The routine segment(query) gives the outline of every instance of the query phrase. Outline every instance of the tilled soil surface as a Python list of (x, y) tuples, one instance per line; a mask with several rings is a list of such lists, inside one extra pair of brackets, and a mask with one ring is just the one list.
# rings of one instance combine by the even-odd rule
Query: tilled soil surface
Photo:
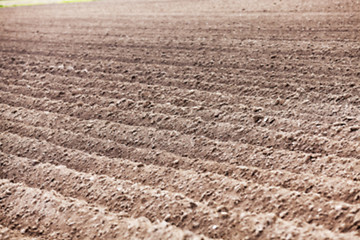
[(360, 239), (360, 1), (311, 1), (305, 0), (283, 1), (258, 0), (254, 1), (163, 1), (122, 0), (63, 5), (53, 5), (0, 9), (0, 228), (0, 239), (312, 239)]

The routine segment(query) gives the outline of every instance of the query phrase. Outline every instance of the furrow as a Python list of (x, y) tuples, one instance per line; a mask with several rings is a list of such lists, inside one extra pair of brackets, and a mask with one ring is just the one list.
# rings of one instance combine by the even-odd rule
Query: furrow
[[(302, 60), (302, 68), (297, 67), (299, 60), (290, 58), (279, 60), (280, 57), (273, 59), (265, 59), (263, 56), (261, 64), (255, 61), (247, 61), (240, 63), (244, 55), (229, 54), (226, 59), (221, 55), (209, 55), (202, 51), (201, 54), (193, 55), (186, 51), (173, 50), (178, 52), (164, 49), (161, 51), (152, 51), (152, 54), (144, 58), (143, 53), (143, 49), (127, 49), (123, 51), (121, 57), (117, 54), (108, 54), (103, 56), (104, 50), (97, 47), (82, 45), (82, 47), (76, 48), (71, 45), (71, 55), (74, 57), (83, 57), (88, 60), (102, 59), (107, 60), (111, 59), (117, 62), (152, 64), (168, 66), (189, 67), (195, 66), (208, 68), (213, 70), (220, 68), (230, 70), (234, 69), (255, 70), (260, 70), (265, 73), (280, 72), (304, 74), (312, 73), (330, 76), (330, 74), (339, 76), (341, 74), (354, 77), (358, 76), (356, 65), (351, 68), (348, 67), (353, 63), (344, 64), (343, 66), (336, 62), (325, 63), (324, 61), (318, 60), (318, 64), (314, 59)], [(69, 53), (69, 47), (59, 44), (55, 45), (28, 44), (22, 43), (22, 47), (27, 54), (49, 56), (49, 53), (43, 49), (56, 48), (56, 56), (63, 57)], [(2, 47), (2, 52), (6, 53), (10, 53), (14, 51), (23, 52), (17, 51), (21, 46), (7, 44), (6, 47)], [(84, 48), (92, 54), (83, 55)], [(115, 43), (111, 50), (117, 50)], [(184, 62), (184, 58), (189, 61)]]
[[(346, 204), (345, 211), (350, 211), (344, 215), (336, 213), (337, 206), (342, 204), (338, 203), (322, 198), (318, 194), (304, 193), (296, 191), (291, 191), (276, 187), (270, 187), (249, 182), (236, 180), (216, 174), (202, 173), (196, 173), (192, 170), (178, 170), (151, 165), (150, 169), (148, 165), (136, 165), (136, 163), (130, 162), (131, 167), (124, 166), (115, 159), (102, 157), (101, 161), (92, 159), (82, 171), (86, 169), (96, 169), (102, 173), (114, 177), (125, 179), (130, 178), (131, 181), (139, 181), (147, 185), (154, 185), (162, 189), (177, 192), (182, 192), (186, 196), (201, 202), (206, 201), (209, 206), (221, 210), (222, 206), (227, 206), (225, 212), (236, 212), (236, 209), (251, 210), (256, 213), (267, 212), (271, 212), (287, 220), (294, 220), (298, 218), (309, 223), (321, 223), (328, 228), (335, 231), (353, 231), (357, 227), (356, 223), (349, 225), (345, 224), (358, 210), (360, 206)], [(21, 156), (28, 157), (38, 151), (39, 148), (19, 146), (3, 146), (4, 152), (15, 153)], [(40, 139), (46, 138), (45, 131), (53, 138), (57, 138), (56, 134), (49, 129), (33, 128), (26, 129), (23, 126), (20, 132), (25, 133), (29, 136), (35, 136)], [(71, 137), (69, 133), (62, 132), (67, 138), (68, 143), (63, 142), (59, 145), (70, 148), (68, 145), (72, 144), (71, 148), (76, 150), (71, 141)], [(334, 224), (334, 219), (341, 222), (344, 218), (344, 229), (338, 229), (339, 224)], [(72, 160), (67, 158), (59, 160), (71, 164), (77, 164)], [(9, 126), (8, 131), (14, 132), (14, 126)], [(47, 161), (56, 161), (53, 157)], [(89, 139), (85, 141), (91, 145)], [(34, 149), (25, 151), (20, 149)], [(117, 157), (123, 157), (119, 153)], [(83, 140), (77, 139), (78, 143)], [(158, 170), (152, 171), (153, 167)], [(48, 155), (43, 156), (47, 159)], [(297, 209), (292, 211), (288, 209)]]
[(327, 239), (360, 240), (360, 0), (291, 0), (242, 0), (199, 1), (185, 0), (107, 0), (82, 3), (3, 8), (0, 13), (0, 72), (0, 239), (78, 240), (123, 239), (222, 239), (226, 240), (295, 239), (323, 240)]
[[(183, 28), (177, 29), (181, 34), (175, 38), (167, 32), (173, 31), (174, 26), (164, 21), (169, 15), (159, 15), (155, 17), (150, 15), (136, 15), (136, 21), (134, 21), (134, 15), (121, 14), (121, 16), (117, 16), (117, 20), (115, 24), (113, 18), (109, 19), (102, 18), (102, 22), (89, 24), (88, 18), (80, 19), (76, 17), (76, 30), (69, 29), (69, 26), (74, 26), (74, 18), (62, 18), (61, 24), (48, 24), (44, 23), (38, 24), (31, 24), (25, 18), (20, 26), (17, 22), (8, 22), (12, 28), (8, 28), (6, 32), (14, 32), (25, 33), (25, 35), (38, 31), (53, 34), (60, 32), (69, 34), (72, 33), (83, 35), (87, 33), (91, 36), (101, 38), (107, 30), (101, 23), (105, 21), (107, 27), (111, 27), (114, 31), (110, 32), (107, 36), (123, 36), (124, 31), (131, 27), (131, 31), (127, 31), (128, 34), (134, 34), (131, 39), (136, 39), (139, 37), (154, 39), (154, 35), (163, 38), (187, 41), (195, 43), (199, 42), (191, 38), (190, 33), (195, 32), (197, 36), (206, 36), (218, 33), (224, 33), (236, 36), (236, 39), (251, 39), (247, 34), (253, 34), (253, 38), (259, 32), (263, 34), (279, 33), (279, 29), (275, 26), (269, 26), (263, 22), (275, 17), (273, 15), (245, 13), (241, 17), (237, 14), (226, 12), (219, 12), (209, 15), (208, 11), (206, 14), (199, 17), (198, 13), (194, 15), (190, 14), (182, 15), (192, 22), (184, 27), (184, 20), (174, 15), (172, 21), (178, 24), (182, 24)], [(339, 13), (325, 14), (322, 12), (316, 12), (317, 16), (311, 16), (311, 18), (315, 18), (319, 21), (307, 21), (303, 22), (304, 18), (299, 21), (299, 14), (295, 14), (287, 12), (274, 12), (280, 21), (286, 19), (292, 26), (284, 31), (292, 34), (301, 33), (307, 33), (311, 34), (325, 32), (335, 32), (339, 34), (358, 31), (356, 27), (358, 25), (357, 18), (347, 12), (340, 14)], [(307, 41), (316, 43), (332, 41), (339, 42), (337, 38), (331, 39), (318, 38), (309, 40), (300, 38), (293, 38), (289, 41), (305, 42)], [(341, 17), (343, 21), (341, 29), (337, 28), (337, 17)], [(228, 20), (230, 19), (220, 14), (224, 14), (234, 19), (241, 19), (241, 22)], [(266, 42), (275, 41), (277, 37), (263, 39)], [(231, 34), (236, 30), (242, 32), (242, 35)], [(261, 32), (257, 27), (259, 23), (262, 25)], [(295, 19), (289, 22), (289, 15)], [(311, 30), (304, 28), (305, 23)], [(93, 28), (99, 31), (88, 31)], [(281, 39), (281, 42), (286, 42), (286, 39)], [(253, 21), (256, 19), (256, 27)], [(308, 12), (306, 16), (310, 16)], [(258, 38), (251, 40), (258, 40)]]
[[(333, 116), (322, 116), (321, 118), (307, 113), (296, 112), (285, 107), (278, 107), (267, 104), (264, 108), (261, 104), (257, 105), (250, 105), (238, 103), (228, 103), (228, 100), (221, 99), (217, 102), (209, 105), (205, 101), (219, 98), (218, 94), (201, 94), (201, 96), (196, 92), (180, 91), (172, 89), (159, 89), (160, 86), (150, 86), (142, 84), (125, 83), (117, 84), (113, 81), (109, 82), (103, 82), (98, 80), (81, 86), (76, 85), (71, 89), (72, 81), (63, 83), (56, 83), (49, 84), (42, 80), (35, 83), (31, 80), (27, 81), (24, 80), (18, 81), (3, 80), (9, 84), (14, 82), (18, 85), (27, 86), (26, 90), (22, 93), (28, 92), (37, 95), (54, 84), (57, 91), (65, 95), (89, 94), (96, 99), (95, 95), (108, 105), (116, 102), (118, 106), (120, 100), (125, 100), (129, 98), (134, 101), (152, 101), (146, 105), (144, 110), (154, 107), (152, 102), (164, 104), (166, 108), (173, 106), (177, 109), (171, 109), (173, 115), (183, 115), (188, 112), (197, 114), (207, 110), (216, 111), (213, 116), (209, 113), (200, 116), (208, 120), (240, 123), (247, 120), (246, 124), (254, 124), (254, 115), (260, 115), (272, 122), (271, 124), (261, 123), (259, 124), (274, 128), (278, 127), (284, 131), (296, 128), (308, 131), (313, 130), (316, 134), (320, 133), (325, 136), (330, 136), (334, 138), (342, 139), (343, 137), (339, 135), (339, 131), (345, 130), (343, 126), (337, 126), (336, 123), (349, 124), (355, 125), (359, 122), (354, 115), (358, 112), (354, 108), (349, 106), (331, 109)], [(28, 89), (34, 85), (38, 86), (42, 89)], [(48, 96), (60, 98), (53, 94), (47, 92)], [(11, 87), (2, 85), (3, 90)], [(62, 81), (58, 78), (55, 78), (57, 82)], [(75, 80), (81, 82), (80, 77)], [(281, 106), (282, 99), (278, 100)], [(303, 105), (308, 104), (305, 102), (299, 105)], [(296, 120), (292, 120), (293, 117), (296, 116)], [(195, 98), (191, 95), (198, 95)], [(95, 85), (100, 88), (94, 88)], [(165, 96), (167, 100), (164, 100)]]
[[(179, 165), (184, 168), (195, 168), (202, 171), (205, 171), (205, 169), (217, 169), (220, 173), (225, 175), (232, 174), (233, 177), (241, 176), (250, 179), (254, 178), (258, 176), (260, 181), (266, 175), (267, 171), (264, 169), (255, 168), (242, 166), (240, 169), (236, 169), (238, 164), (242, 164), (241, 160), (234, 160), (230, 161), (230, 164), (223, 162), (218, 162), (206, 161), (206, 164), (202, 164), (198, 165), (192, 162), (193, 160), (182, 157), (176, 156), (166, 152), (160, 151), (164, 159), (181, 158)], [(301, 186), (300, 189), (307, 192), (314, 191), (327, 196), (330, 192), (334, 193), (334, 191), (325, 190), (327, 185), (324, 185), (322, 183), (320, 189), (316, 182), (308, 181), (316, 177), (312, 175), (304, 176), (299, 175), (298, 179), (306, 180), (307, 184), (292, 184), (296, 178), (294, 178), (294, 173), (290, 172), (282, 171), (275, 171), (275, 176), (279, 174), (282, 176), (287, 176), (287, 180), (285, 182), (281, 182), (274, 181), (276, 185), (290, 187), (297, 189)], [(340, 190), (345, 183), (339, 179), (334, 179), (330, 185), (333, 187), (336, 185), (335, 182), (340, 184), (336, 192), (336, 199), (340, 196), (346, 197), (345, 199), (349, 200), (348, 194), (344, 195)], [(128, 152), (129, 148), (122, 145), (116, 145), (120, 152)], [(271, 174), (262, 181), (268, 181), (276, 179)], [(158, 150), (143, 149), (145, 151), (149, 151), (157, 154), (158, 155), (160, 154)], [(174, 166), (170, 163), (159, 162), (159, 164), (163, 164), (171, 166)], [(354, 169), (354, 167), (347, 166), (349, 168)], [(4, 110), (9, 108), (4, 106)], [(45, 120), (47, 117), (43, 115)], [(324, 180), (319, 180), (320, 183)], [(357, 191), (352, 190), (353, 193)], [(352, 186), (356, 185), (356, 182)]]
[[(233, 112), (228, 109), (224, 110), (211, 109), (205, 108), (199, 105), (179, 107), (168, 104), (154, 104), (151, 102), (138, 101), (136, 97), (128, 99), (130, 93), (119, 94), (118, 91), (107, 92), (103, 90), (91, 88), (82, 88), (74, 87), (70, 84), (65, 85), (59, 84), (46, 84), (46, 88), (43, 83), (36, 84), (17, 80), (16, 85), (0, 85), (0, 89), (17, 93), (27, 94), (33, 97), (41, 98), (45, 97), (56, 100), (60, 99), (66, 102), (77, 102), (95, 107), (99, 106), (104, 107), (112, 106), (112, 111), (120, 110), (123, 111), (132, 111), (132, 115), (138, 115), (137, 119), (143, 119), (141, 116), (146, 112), (151, 114), (153, 118), (161, 119), (165, 118), (172, 123), (171, 127), (168, 125), (158, 126), (159, 128), (172, 130), (183, 131), (183, 129), (195, 122), (199, 125), (204, 125), (208, 124), (211, 126), (202, 126), (198, 128), (200, 132), (198, 134), (213, 138), (219, 137), (219, 140), (226, 141), (236, 141), (240, 140), (247, 143), (254, 144), (248, 141), (240, 134), (234, 136), (237, 130), (241, 129), (242, 133), (250, 136), (252, 132), (265, 136), (281, 134), (301, 134), (303, 137), (308, 138), (322, 131), (327, 133), (322, 136), (324, 141), (329, 142), (333, 140), (338, 141), (344, 140), (357, 142), (356, 137), (356, 131), (348, 130), (360, 123), (354, 118), (344, 116), (345, 122), (326, 123), (295, 121), (290, 118), (281, 118), (262, 109), (258, 114), (252, 109), (242, 105), (242, 112)], [(278, 144), (274, 144), (273, 147), (286, 146), (281, 140)], [(292, 150), (306, 151), (306, 149), (298, 149), (295, 145)], [(175, 122), (183, 122), (183, 124), (175, 124)], [(178, 129), (172, 129), (173, 126), (178, 127)], [(264, 142), (260, 145), (269, 145)], [(190, 132), (185, 129), (185, 134)], [(108, 95), (113, 98), (104, 97)], [(184, 126), (185, 121), (189, 123)], [(9, 84), (12, 81), (5, 81)], [(33, 87), (29, 88), (30, 83)], [(126, 119), (122, 122), (126, 123)], [(154, 126), (153, 122), (150, 126)], [(346, 134), (349, 138), (345, 138)], [(265, 141), (272, 141), (268, 139)]]
[[(148, 76), (152, 73), (158, 74), (163, 71), (169, 79), (180, 79), (184, 78), (188, 80), (192, 79), (211, 84), (216, 83), (221, 85), (234, 87), (234, 84), (242, 86), (252, 86), (256, 85), (265, 89), (272, 89), (275, 87), (281, 88), (286, 91), (293, 91), (299, 88), (299, 82), (307, 87), (310, 92), (338, 94), (343, 94), (344, 88), (353, 83), (351, 82), (357, 82), (357, 78), (352, 78), (346, 75), (338, 76), (331, 76), (331, 78), (324, 78), (324, 75), (312, 73), (306, 79), (300, 78), (296, 75), (283, 74), (278, 72), (273, 72), (270, 76), (266, 75), (262, 76), (259, 70), (238, 69), (234, 72), (230, 72), (220, 68), (215, 71), (200, 72), (204, 67), (191, 66), (185, 69), (174, 66), (165, 67), (154, 64), (151, 69), (143, 65), (134, 66), (133, 64), (120, 63), (118, 62), (115, 66), (112, 60), (94, 63), (94, 61), (88, 60), (84, 60), (82, 64), (86, 63), (86, 67), (90, 74), (101, 73), (109, 73), (127, 75), (123, 68), (127, 68), (129, 74), (140, 73), (140, 66)], [(25, 55), (18, 55), (15, 59), (12, 54), (4, 54), (4, 58), (1, 60), (0, 64), (4, 66), (4, 70), (17, 69), (20, 67), (29, 71), (30, 69), (39, 71), (39, 73), (48, 73), (61, 72), (67, 74), (72, 74), (71, 67), (77, 70), (81, 65), (74, 58), (72, 62), (59, 62), (48, 56), (36, 56), (30, 59)], [(358, 88), (353, 87), (349, 90), (353, 91)], [(56, 72), (56, 66), (61, 67)], [(65, 71), (60, 71), (63, 65)], [(346, 82), (338, 81), (346, 79)]]
[[(189, 233), (179, 230), (165, 223), (151, 224), (146, 218), (139, 218), (135, 219), (122, 217), (117, 214), (112, 214), (77, 200), (66, 198), (55, 192), (51, 192), (27, 187), (21, 184), (15, 184), (5, 180), (0, 180), (1, 198), (0, 203), (5, 209), (2, 215), (5, 219), (1, 222), (8, 222), (12, 220), (12, 225), (22, 226), (38, 234), (46, 235), (50, 239), (82, 239), (82, 237), (93, 238), (117, 239), (120, 235), (122, 239), (135, 239), (139, 237), (149, 239), (201, 239)], [(329, 238), (334, 239), (358, 239), (352, 234), (342, 234), (330, 232), (317, 227), (310, 226), (306, 224), (297, 224), (285, 222), (277, 219), (271, 214), (263, 214), (259, 215), (247, 214), (242, 215), (242, 234), (238, 235), (236, 239), (247, 237), (253, 239), (257, 239), (275, 237), (279, 237), (283, 234), (287, 234), (296, 238), (317, 239), (325, 239)], [(20, 219), (11, 219), (13, 215), (23, 216)], [(96, 226), (102, 226), (101, 232), (97, 230)], [(60, 217), (54, 217), (55, 212)], [(77, 237), (70, 237), (72, 233)], [(47, 209), (50, 213), (44, 214)]]
[[(205, 233), (216, 236), (218, 233), (210, 228), (216, 223), (226, 226), (230, 226), (229, 219), (222, 218), (220, 213), (203, 204), (187, 198), (182, 193), (174, 193), (158, 189), (154, 185), (152, 188), (139, 184), (112, 178), (105, 175), (96, 175), (75, 171), (62, 166), (58, 166), (47, 163), (41, 163), (36, 160), (26, 159), (0, 153), (1, 165), (0, 177), (10, 180), (12, 182), (22, 182), (31, 187), (49, 190), (54, 190), (65, 196), (85, 200), (86, 202), (96, 204), (105, 207), (112, 212), (123, 212), (134, 218), (144, 216), (152, 222), (164, 220), (172, 224), (182, 228), (191, 229), (195, 232)], [(233, 222), (237, 228), (241, 224)], [(226, 233), (228, 237), (230, 233)]]
[[(90, 49), (98, 49), (96, 50), (113, 48), (118, 50), (129, 49), (136, 51), (145, 49), (152, 50), (152, 54), (156, 54), (161, 51), (161, 55), (167, 54), (174, 56), (191, 51), (192, 53), (197, 52), (198, 54), (193, 54), (199, 58), (199, 54), (206, 54), (208, 57), (213, 59), (214, 54), (221, 52), (231, 56), (237, 56), (238, 58), (242, 58), (251, 56), (265, 59), (275, 51), (277, 55), (277, 61), (273, 61), (274, 65), (279, 65), (279, 59), (287, 59), (290, 61), (297, 61), (301, 60), (306, 61), (310, 61), (319, 67), (320, 64), (322, 69), (326, 69), (334, 65), (344, 67), (356, 67), (356, 62), (350, 61), (357, 56), (347, 53), (345, 54), (337, 50), (337, 54), (342, 54), (342, 63), (332, 62), (330, 58), (324, 58), (324, 51), (321, 49), (315, 50), (313, 47), (312, 51), (301, 51), (301, 48), (293, 49), (289, 48), (290, 44), (283, 46), (286, 50), (280, 50), (268, 44), (268, 48), (264, 48), (254, 53), (253, 49), (249, 48), (251, 44), (246, 44), (246, 42), (238, 46), (210, 45), (204, 45), (200, 44), (194, 45), (190, 45), (185, 42), (173, 42), (173, 45), (168, 45), (165, 39), (153, 43), (151, 38), (148, 38), (146, 44), (143, 43), (143, 39), (141, 36), (139, 40), (133, 38), (131, 43), (128, 43), (127, 40), (118, 35), (116, 36), (112, 35), (105, 39), (100, 43), (89, 34), (81, 34), (89, 39), (84, 39), (80, 42), (74, 42), (73, 33), (65, 33), (63, 36), (63, 40), (61, 46), (66, 47), (70, 45), (86, 46)], [(49, 33), (41, 32), (41, 35), (35, 33), (30, 39), (22, 38), (18, 33), (16, 37), (8, 38), (0, 38), (0, 45), (8, 46), (8, 42), (32, 45), (35, 43), (40, 44), (43, 46), (52, 46), (55, 44), (59, 45), (58, 41), (51, 41), (53, 35), (49, 35)], [(299, 53), (296, 60), (288, 57), (290, 55), (295, 52)], [(334, 53), (325, 55), (333, 57)], [(136, 33), (133, 37), (140, 37)], [(295, 63), (288, 63), (288, 65)]]
[[(238, 180), (245, 180), (287, 188), (291, 190), (299, 191), (307, 193), (316, 193), (327, 198), (337, 200), (337, 199), (351, 203), (356, 202), (360, 199), (360, 190), (358, 184), (348, 179), (338, 178), (330, 178), (323, 176), (316, 177), (315, 175), (301, 173), (297, 174), (282, 170), (270, 170), (258, 168), (242, 166), (237, 166), (242, 163), (234, 160), (229, 163), (209, 161), (182, 157), (166, 152), (155, 149), (145, 149), (130, 147), (118, 144), (110, 144), (110, 146), (104, 146), (105, 149), (111, 149), (110, 157), (114, 157), (125, 156), (133, 161), (140, 163), (151, 164), (178, 169), (193, 170), (197, 172), (211, 172), (220, 174)], [(45, 149), (50, 147), (46, 145), (38, 145), (33, 138), (32, 144), (23, 149)], [(3, 143), (19, 142), (23, 142), (23, 138), (17, 138), (15, 134), (10, 139), (3, 137)], [(67, 152), (66, 148), (59, 152), (54, 148), (52, 152), (60, 154), (60, 157), (66, 158), (67, 155), (63, 156), (62, 152)], [(67, 146), (73, 147), (71, 143)], [(96, 143), (91, 144), (91, 146), (95, 145)], [(52, 153), (51, 157), (55, 157)], [(10, 148), (10, 146), (4, 145)], [(109, 145), (108, 141), (106, 144)]]
[[(7, 180), (0, 180), (0, 207), (1, 205), (0, 220), (1, 224), (18, 229), (25, 229), (24, 231), (35, 236), (43, 236), (47, 239), (120, 239), (135, 239), (140, 236), (150, 239), (177, 239), (185, 237), (192, 239), (199, 239), (201, 238), (187, 231), (183, 231), (163, 222), (162, 223), (152, 224), (147, 218), (128, 218), (121, 214), (110, 213), (104, 209), (89, 204), (85, 202), (71, 198), (67, 198), (54, 191), (48, 191), (27, 187), (19, 183), (12, 183)], [(97, 229), (100, 225), (101, 230)]]
[[(105, 120), (91, 119), (94, 113), (94, 109), (90, 107), (88, 112), (83, 105), (79, 110), (77, 103), (69, 107), (65, 107), (61, 104), (58, 106), (51, 106), (51, 102), (44, 101), (36, 99), (28, 99), (26, 107), (33, 108), (38, 108), (35, 106), (50, 106), (44, 109), (62, 113), (41, 113), (42, 117), (36, 116), (33, 111), (29, 111), (33, 118), (25, 115), (20, 112), (7, 111), (9, 120), (16, 119), (21, 122), (25, 121), (34, 125), (52, 127), (56, 125), (68, 130), (90, 135), (96, 138), (104, 138), (116, 142), (144, 148), (157, 148), (183, 156), (187, 157), (207, 159), (222, 162), (236, 162), (244, 165), (275, 169), (284, 169), (296, 172), (307, 171), (315, 174), (331, 172), (335, 176), (351, 176), (350, 178), (355, 180), (359, 177), (354, 170), (358, 169), (358, 160), (351, 158), (342, 158), (332, 155), (328, 156), (314, 155), (309, 155), (293, 151), (270, 149), (266, 147), (232, 142), (222, 142), (201, 136), (182, 134), (176, 131), (160, 130), (149, 127), (134, 126), (122, 124), (114, 120), (118, 114), (114, 114), (114, 109), (102, 109), (102, 112), (96, 113), (95, 118), (102, 118), (98, 116), (111, 116)], [(17, 106), (18, 98), (11, 100), (11, 94), (5, 98), (2, 94), (2, 102)], [(69, 125), (70, 122), (76, 122), (78, 125)], [(69, 114), (77, 118), (65, 116)], [(61, 121), (56, 121), (57, 117)], [(43, 121), (43, 119), (48, 119), (48, 121)], [(189, 149), (194, 149), (190, 153)], [(34, 119), (40, 119), (35, 122)]]
[[(74, 76), (99, 79), (97, 78), (107, 78), (113, 82), (118, 82), (118, 81), (131, 83), (135, 82), (148, 84), (151, 79), (151, 86), (148, 87), (156, 88), (161, 87), (158, 91), (169, 93), (175, 93), (171, 96), (183, 95), (187, 102), (180, 102), (174, 104), (190, 105), (195, 101), (201, 101), (211, 107), (221, 104), (234, 105), (241, 103), (252, 106), (253, 104), (263, 107), (274, 109), (291, 117), (306, 113), (308, 118), (320, 121), (328, 121), (334, 116), (351, 115), (355, 116), (360, 110), (356, 107), (359, 101), (357, 97), (357, 90), (352, 90), (349, 92), (344, 92), (337, 95), (330, 96), (328, 92), (324, 91), (327, 95), (325, 96), (320, 93), (311, 94), (313, 86), (296, 87), (295, 89), (289, 89), (289, 94), (271, 94), (272, 88), (278, 88), (277, 84), (272, 86), (264, 96), (256, 96), (263, 91), (256, 90), (252, 91), (245, 87), (241, 87), (235, 95), (228, 92), (223, 92), (215, 91), (212, 86), (217, 86), (217, 84), (203, 82), (203, 79), (188, 79), (185, 75), (186, 81), (180, 81), (166, 77), (166, 71), (171, 71), (171, 69), (165, 70), (159, 72), (146, 70), (142, 71), (126, 69), (126, 73), (116, 74), (112, 71), (119, 71), (112, 68), (108, 70), (103, 70), (96, 64), (97, 73), (85, 71), (84, 67), (80, 70), (72, 71), (66, 70), (65, 73), (53, 66), (46, 67), (46, 70), (39, 72), (46, 72), (50, 71), (53, 74), (62, 76), (63, 74)], [(40, 77), (44, 78), (46, 75), (39, 76), (35, 73), (28, 77), (31, 79)], [(350, 82), (349, 85), (351, 90), (357, 84)], [(285, 83), (280, 85), (283, 88), (291, 87)], [(113, 73), (101, 73), (101, 71), (109, 71)], [(299, 98), (305, 99), (299, 103)], [(163, 96), (159, 93), (154, 96)], [(27, 76), (26, 71), (22, 77)], [(345, 109), (343, 103), (347, 103)], [(258, 80), (253, 81), (258, 83)], [(312, 101), (318, 103), (311, 103)]]

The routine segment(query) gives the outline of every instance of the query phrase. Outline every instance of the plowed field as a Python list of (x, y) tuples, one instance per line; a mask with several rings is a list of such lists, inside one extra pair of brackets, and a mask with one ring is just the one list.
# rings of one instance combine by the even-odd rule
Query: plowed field
[(190, 1), (162, 0), (158, 1), (121, 0), (61, 5), (49, 5), (0, 9), (0, 239), (360, 239), (360, 1), (312, 1), (308, 0), (280, 1), (262, 0), (250, 1)]

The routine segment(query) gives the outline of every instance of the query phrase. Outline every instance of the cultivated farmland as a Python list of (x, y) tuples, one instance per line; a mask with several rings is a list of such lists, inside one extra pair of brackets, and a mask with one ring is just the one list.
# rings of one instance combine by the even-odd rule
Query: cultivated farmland
[(222, 0), (182, 1), (170, 0), (148, 1), (113, 0), (61, 5), (47, 5), (0, 9), (0, 239), (360, 239), (360, 1), (261, 0), (249, 1)]

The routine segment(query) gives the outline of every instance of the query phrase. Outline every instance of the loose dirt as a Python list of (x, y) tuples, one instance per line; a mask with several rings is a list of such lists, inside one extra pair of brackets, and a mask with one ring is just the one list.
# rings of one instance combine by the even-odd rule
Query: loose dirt
[(246, 1), (223, 0), (219, 1), (129, 1), (122, 0), (0, 9), (0, 131), (0, 239), (360, 239), (360, 10), (360, 1), (272, 1), (268, 0)]

